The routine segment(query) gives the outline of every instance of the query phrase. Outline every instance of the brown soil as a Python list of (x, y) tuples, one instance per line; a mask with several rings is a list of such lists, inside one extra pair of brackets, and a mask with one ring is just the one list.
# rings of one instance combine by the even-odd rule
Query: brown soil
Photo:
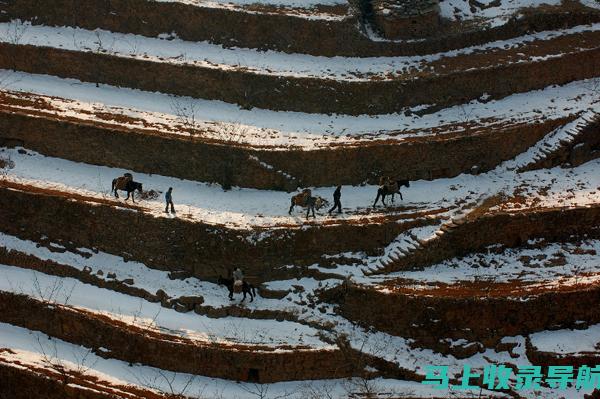
[[(550, 287), (545, 286), (544, 282), (522, 282), (517, 280), (508, 282), (498, 283), (483, 281), (474, 282), (470, 281), (460, 281), (452, 284), (438, 283), (428, 283), (426, 288), (414, 288), (409, 285), (415, 282), (408, 280), (394, 280), (386, 283), (377, 287), (377, 289), (384, 288), (391, 291), (391, 295), (406, 295), (457, 298), (463, 298), (474, 297), (485, 298), (494, 297), (503, 298), (510, 297), (514, 298), (525, 297), (531, 297), (548, 292), (564, 292), (579, 291), (595, 287), (599, 283), (594, 283), (588, 284), (584, 283), (564, 285), (557, 284)], [(582, 274), (581, 277), (593, 276), (591, 274)], [(404, 283), (410, 286), (403, 286)]]

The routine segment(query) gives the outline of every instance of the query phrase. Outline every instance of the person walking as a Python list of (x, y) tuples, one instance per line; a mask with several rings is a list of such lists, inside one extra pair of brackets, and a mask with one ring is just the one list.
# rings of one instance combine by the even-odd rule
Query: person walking
[(334, 202), (333, 206), (328, 212), (329, 215), (331, 215), (331, 212), (337, 208), (337, 213), (341, 213), (342, 212), (340, 199), (341, 197), (341, 185), (338, 185), (335, 190), (333, 194)]
[(172, 214), (173, 213), (175, 213), (175, 211), (172, 199), (172, 187), (169, 187), (168, 191), (165, 194), (166, 205), (165, 209), (165, 213), (169, 213), (169, 206), (170, 204)]

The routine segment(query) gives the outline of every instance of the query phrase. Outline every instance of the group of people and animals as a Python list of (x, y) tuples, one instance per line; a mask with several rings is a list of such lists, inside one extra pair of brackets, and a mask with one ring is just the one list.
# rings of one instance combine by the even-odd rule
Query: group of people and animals
[[(377, 194), (373, 207), (375, 207), (381, 198), (382, 205), (387, 206), (385, 199), (389, 195), (393, 204), (394, 198), (397, 193), (402, 201), (403, 199), (401, 191), (401, 187), (410, 187), (410, 183), (407, 179), (394, 180), (389, 177), (381, 177), (379, 183)], [(310, 214), (315, 218), (315, 209), (318, 210), (329, 203), (327, 200), (319, 196), (312, 196), (311, 189), (305, 189), (301, 192), (291, 197), (291, 204), (288, 213), (290, 215), (295, 206), (299, 206), (307, 208), (306, 219), (308, 219)], [(342, 213), (341, 198), (341, 186), (338, 185), (333, 194), (334, 203), (332, 208), (328, 212), (329, 216), (336, 208), (338, 213)]]
[[(256, 292), (256, 287), (245, 280), (242, 270), (237, 268), (226, 278), (220, 276), (218, 279), (218, 285), (223, 285), (229, 290), (229, 299), (233, 300), (233, 294), (240, 291), (243, 295), (242, 302), (250, 295), (250, 302), (253, 302)], [(306, 218), (308, 219), (312, 211), (313, 218), (316, 218), (315, 211), (329, 204), (327, 200), (319, 196), (313, 196), (311, 189), (304, 189), (301, 193), (294, 195), (291, 199), (291, 204), (288, 212), (290, 215), (295, 206), (307, 208)], [(375, 207), (380, 198), (384, 206), (388, 206), (385, 202), (385, 197), (391, 195), (393, 204), (395, 194), (400, 195), (401, 201), (403, 198), (399, 188), (404, 187), (410, 187), (409, 180), (393, 180), (388, 177), (382, 177), (380, 180), (376, 198), (373, 206)], [(131, 173), (125, 173), (124, 175), (116, 178), (112, 181), (111, 192), (119, 199), (118, 191), (125, 191), (127, 194), (126, 201), (131, 197), (135, 204), (134, 193), (136, 190), (143, 194), (142, 184), (134, 181)], [(331, 214), (336, 208), (338, 213), (342, 213), (341, 196), (341, 186), (338, 185), (333, 194), (334, 203), (327, 213)], [(170, 187), (165, 194), (166, 205), (165, 212), (169, 213), (169, 206), (172, 213), (175, 213), (172, 196), (172, 187)]]
[[(134, 196), (136, 189), (142, 196), (144, 193), (142, 183), (135, 182), (131, 173), (124, 173), (124, 175), (113, 179), (111, 187), (111, 193), (114, 193), (115, 198), (119, 198), (118, 191), (124, 191), (127, 193), (126, 202), (130, 197), (135, 204), (135, 196)], [(175, 212), (172, 196), (173, 187), (169, 187), (165, 194), (165, 203), (166, 201), (165, 213), (169, 213), (169, 206), (172, 214), (176, 213)], [(151, 190), (150, 193), (158, 194)]]
[[(329, 204), (329, 201), (319, 196), (313, 196), (311, 189), (305, 189), (299, 193), (291, 197), (291, 202), (288, 214), (291, 214), (295, 206), (299, 206), (307, 209), (306, 216), (307, 220), (312, 212), (313, 218), (316, 218), (315, 209), (318, 210)], [(401, 187), (410, 187), (410, 183), (407, 179), (394, 180), (388, 176), (380, 178), (378, 190), (373, 207), (375, 207), (381, 198), (382, 205), (387, 206), (385, 199), (389, 195), (393, 204), (395, 194), (399, 195), (401, 200), (404, 200), (401, 191)], [(137, 189), (141, 195), (143, 192), (142, 184), (134, 181), (131, 173), (125, 173), (124, 175), (113, 179), (111, 190), (118, 199), (118, 190), (125, 191), (127, 194), (126, 201), (131, 197), (135, 204), (134, 193)], [(331, 216), (331, 212), (337, 209), (337, 213), (342, 213), (341, 200), (341, 186), (338, 185), (333, 194), (334, 203), (332, 207), (328, 212)], [(170, 186), (165, 195), (165, 199), (166, 203), (165, 212), (169, 214), (169, 206), (171, 212), (175, 213), (172, 196), (172, 189)]]

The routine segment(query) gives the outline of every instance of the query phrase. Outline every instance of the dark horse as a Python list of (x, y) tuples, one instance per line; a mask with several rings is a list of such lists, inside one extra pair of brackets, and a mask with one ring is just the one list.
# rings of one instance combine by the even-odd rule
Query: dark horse
[[(229, 299), (233, 301), (234, 285), (234, 278), (224, 278), (220, 276), (218, 280), (218, 285), (225, 285), (229, 292)], [(242, 300), (243, 302), (246, 298), (246, 295), (249, 294), (250, 296), (250, 302), (252, 302), (256, 294), (254, 285), (248, 283), (244, 280), (242, 284), (243, 299)]]
[(373, 205), (375, 207), (380, 197), (382, 202), (384, 206), (388, 206), (385, 202), (385, 197), (391, 194), (392, 198), (392, 204), (394, 201), (394, 195), (399, 194), (402, 201), (403, 199), (402, 194), (400, 191), (400, 187), (403, 186), (409, 188), (410, 184), (408, 180), (398, 180), (394, 182), (389, 182), (380, 186), (378, 189), (377, 194), (375, 201)]
[(127, 196), (124, 200), (129, 200), (131, 194), (132, 200), (135, 204), (134, 196), (131, 193), (138, 189), (140, 195), (143, 191), (142, 184), (138, 182), (135, 182), (129, 178), (125, 176), (116, 178), (112, 181), (111, 192), (114, 192), (115, 198), (119, 198), (117, 191), (120, 190), (127, 192)]

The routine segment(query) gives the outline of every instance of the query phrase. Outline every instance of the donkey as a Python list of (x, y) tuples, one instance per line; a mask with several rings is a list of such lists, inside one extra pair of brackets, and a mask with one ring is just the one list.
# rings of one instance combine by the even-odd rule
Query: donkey
[(291, 202), (288, 214), (292, 214), (291, 213), (295, 206), (299, 206), (307, 208), (306, 220), (308, 219), (311, 211), (312, 211), (313, 218), (316, 218), (315, 212), (315, 208), (318, 210), (329, 203), (327, 200), (319, 196), (313, 197), (310, 189), (305, 189), (300, 193), (295, 195), (291, 197)]

